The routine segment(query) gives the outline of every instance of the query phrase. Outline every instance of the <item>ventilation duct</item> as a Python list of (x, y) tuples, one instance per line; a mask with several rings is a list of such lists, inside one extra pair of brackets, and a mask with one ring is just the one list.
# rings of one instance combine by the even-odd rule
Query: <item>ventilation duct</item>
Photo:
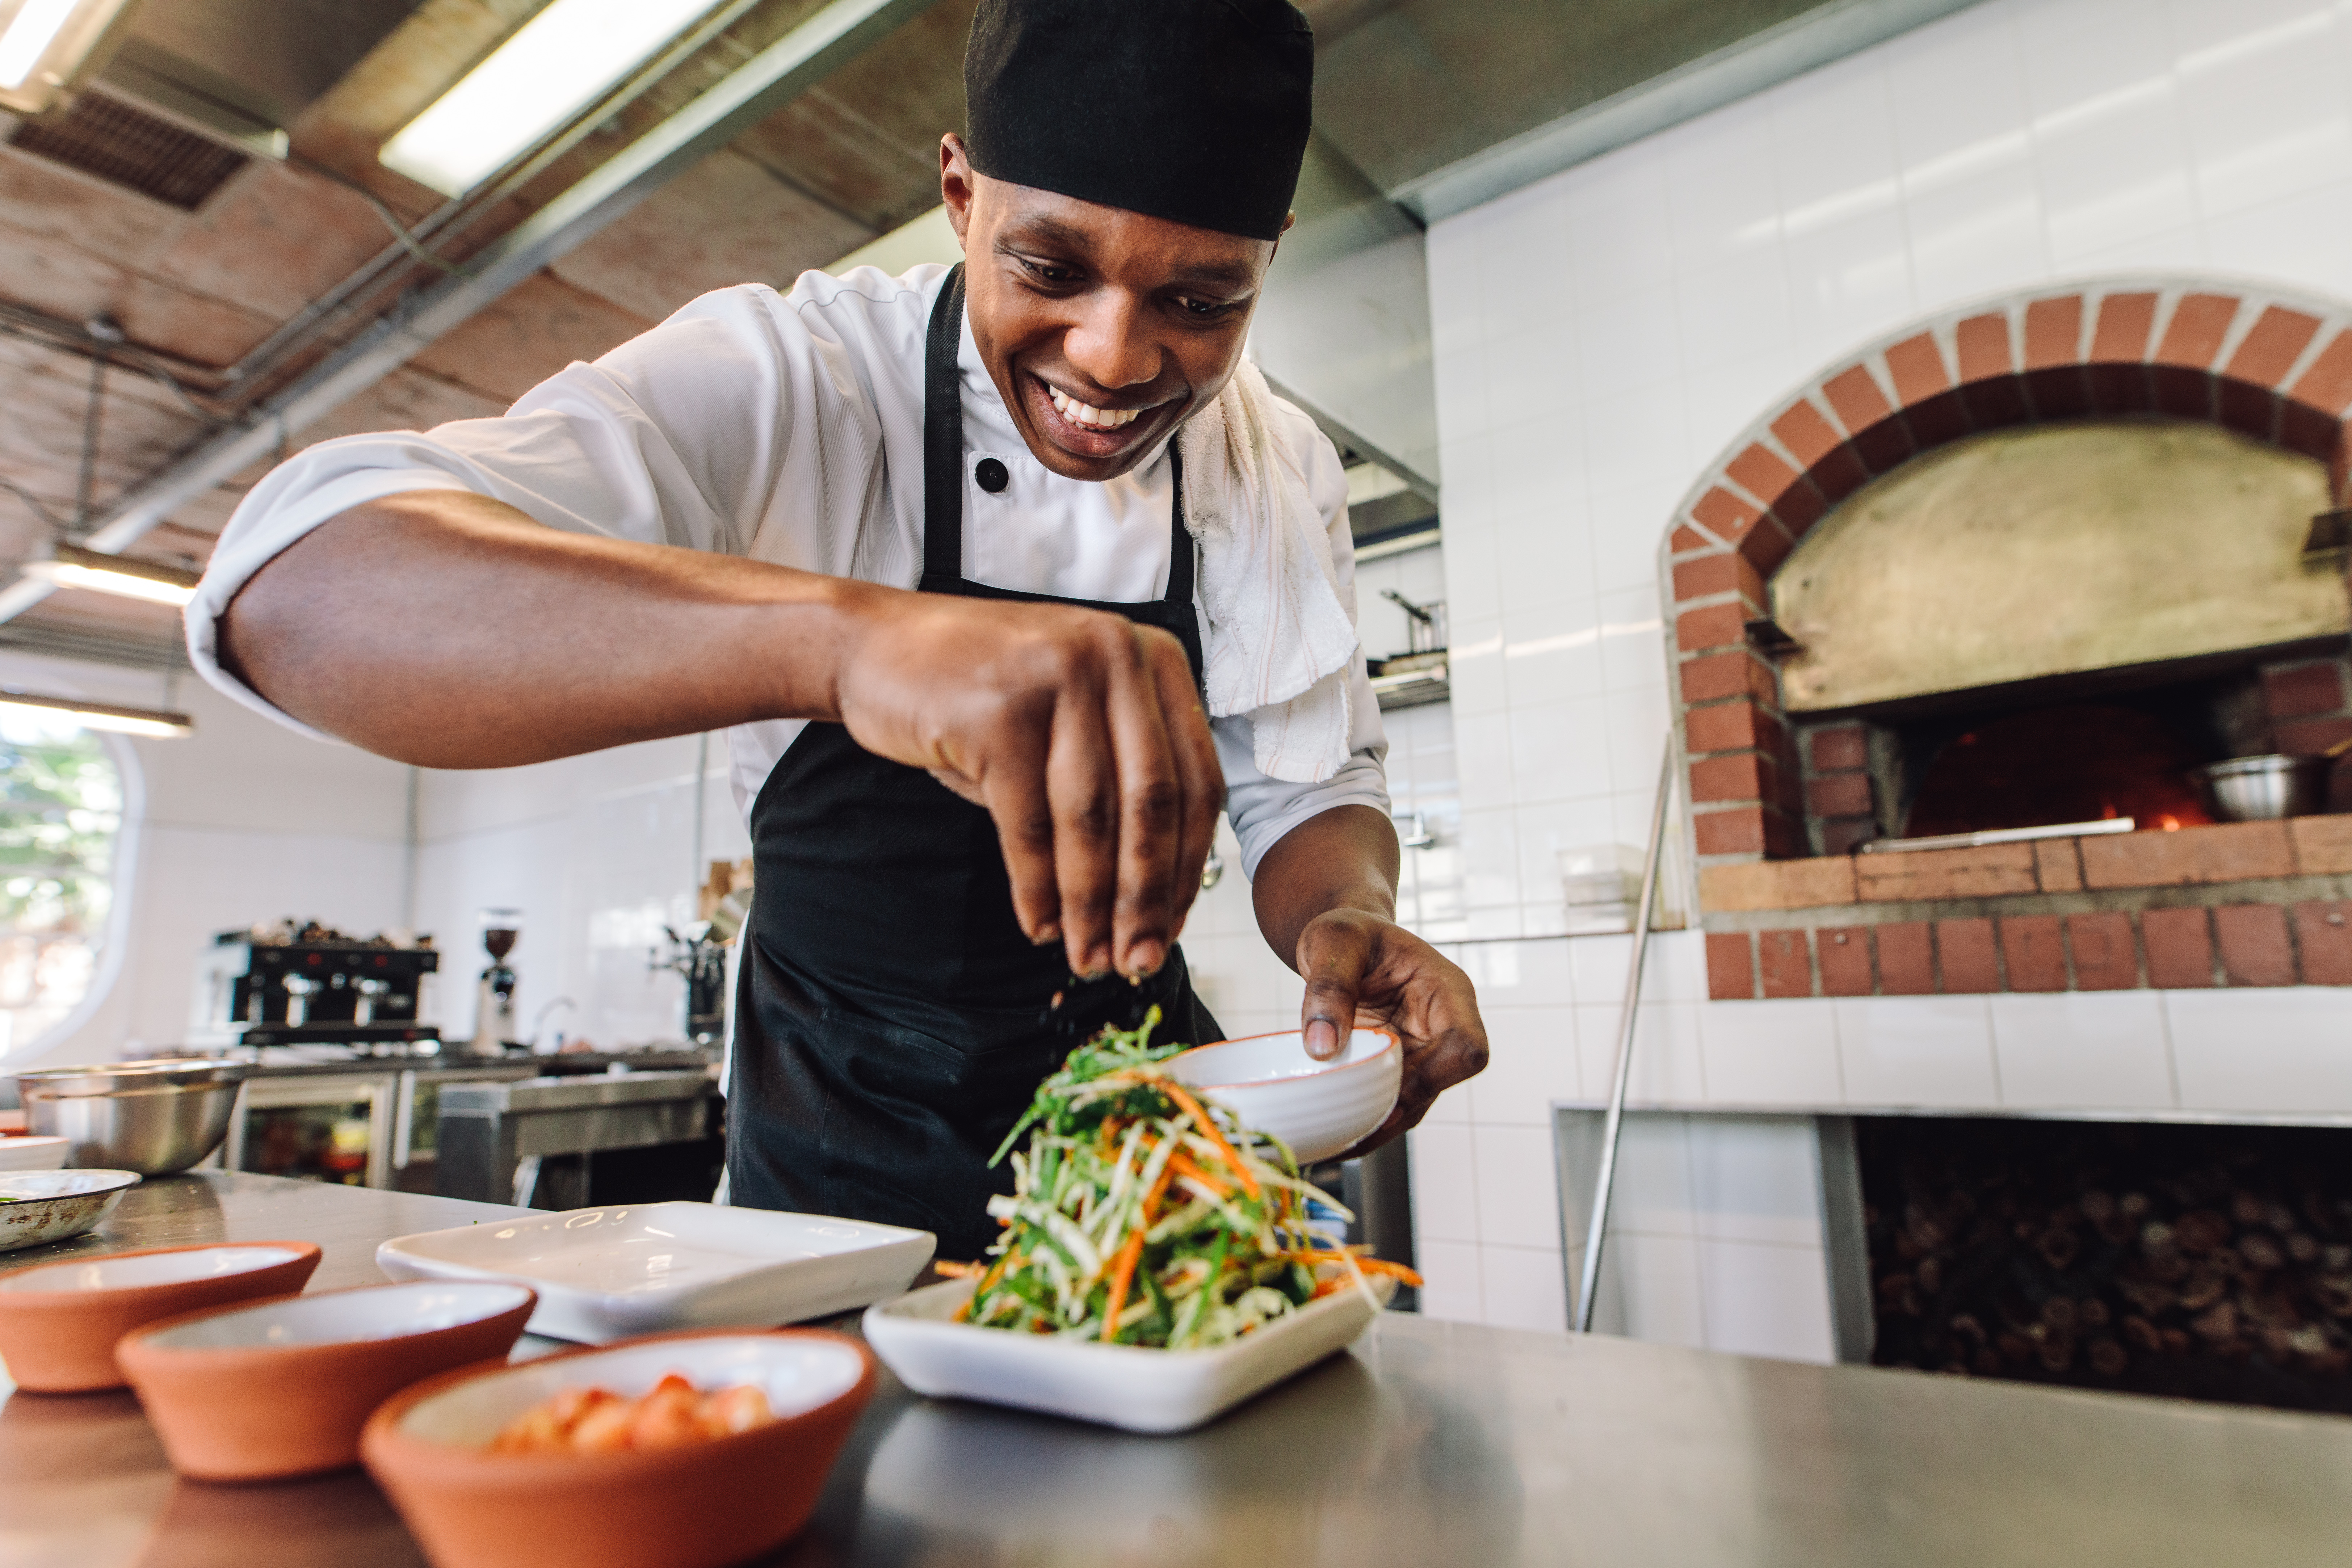
[(247, 155), (103, 93), (85, 90), (56, 115), (19, 125), (8, 139), (14, 147), (186, 210), (194, 210), (249, 161)]

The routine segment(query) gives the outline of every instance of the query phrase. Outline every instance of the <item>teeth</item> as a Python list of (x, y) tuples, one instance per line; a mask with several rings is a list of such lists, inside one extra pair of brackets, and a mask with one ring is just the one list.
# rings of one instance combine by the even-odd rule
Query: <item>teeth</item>
[(1101, 410), (1071, 398), (1059, 389), (1049, 385), (1050, 397), (1055, 408), (1072, 423), (1105, 430), (1118, 429), (1130, 424), (1139, 416), (1140, 410)]

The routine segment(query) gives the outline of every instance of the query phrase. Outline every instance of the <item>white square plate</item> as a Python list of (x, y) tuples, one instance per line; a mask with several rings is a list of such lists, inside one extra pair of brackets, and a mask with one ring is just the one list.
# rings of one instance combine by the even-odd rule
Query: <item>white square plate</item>
[(535, 1333), (594, 1344), (667, 1329), (771, 1326), (847, 1311), (905, 1289), (933, 1255), (935, 1237), (929, 1232), (845, 1219), (685, 1202), (564, 1211), (394, 1238), (379, 1245), (376, 1262), (392, 1279), (507, 1279), (533, 1287), (540, 1301), (528, 1327)]
[[(862, 1329), (869, 1345), (900, 1380), (925, 1396), (966, 1398), (1081, 1419), (1144, 1433), (1174, 1433), (1198, 1426), (1253, 1395), (1349, 1345), (1374, 1318), (1375, 1309), (1360, 1290), (1338, 1291), (1220, 1348), (1174, 1352), (1026, 1334), (951, 1321), (953, 1313), (971, 1294), (972, 1280), (945, 1282), (867, 1309)], [(1393, 1294), (1394, 1280), (1383, 1276), (1368, 1279), (1374, 1296), (1383, 1306)]]

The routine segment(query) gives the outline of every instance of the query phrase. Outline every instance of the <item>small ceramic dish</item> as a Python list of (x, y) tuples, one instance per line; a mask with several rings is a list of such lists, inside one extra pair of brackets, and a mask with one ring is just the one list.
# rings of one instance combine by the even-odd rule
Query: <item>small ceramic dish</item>
[(394, 1238), (380, 1245), (376, 1262), (393, 1279), (502, 1279), (530, 1285), (540, 1296), (532, 1332), (594, 1344), (649, 1332), (688, 1328), (768, 1327), (851, 1310), (905, 1290), (933, 1254), (932, 1233), (862, 1221), (679, 1201), (544, 1214)]
[[(391, 1398), (368, 1421), (362, 1446), (366, 1463), (437, 1568), (715, 1568), (764, 1555), (804, 1526), (842, 1447), (875, 1387), (873, 1357), (854, 1340), (830, 1331), (712, 1330), (658, 1335), (503, 1367), (469, 1369), (426, 1381)], [(707, 1392), (749, 1383), (762, 1388), (776, 1420), (749, 1430), (663, 1451), (602, 1454), (490, 1454), (487, 1445), (513, 1418), (567, 1387), (599, 1387), (634, 1398), (673, 1372)]]
[(70, 1142), (63, 1137), (46, 1136), (0, 1136), (0, 1172), (44, 1171), (62, 1169), (70, 1152)]
[(137, 1173), (105, 1169), (23, 1171), (0, 1173), (0, 1253), (71, 1238), (93, 1229), (111, 1215), (130, 1188), (142, 1180)]
[(360, 1430), (374, 1407), (397, 1390), (439, 1373), (482, 1361), (503, 1360), (520, 1335), (536, 1300), (530, 1289), (507, 1283), (433, 1283), (371, 1287), (271, 1300), (180, 1316), (138, 1329), (119, 1342), (116, 1359), (154, 1426), (174, 1470), (200, 1479), (257, 1479), (330, 1470), (356, 1463)]
[(320, 1249), (310, 1242), (292, 1241), (226, 1244), (134, 1251), (44, 1264), (0, 1277), (0, 1358), (19, 1387), (47, 1394), (119, 1388), (126, 1382), (114, 1361), (114, 1347), (122, 1335), (151, 1321), (233, 1303), (299, 1292), (320, 1262)]
[(1380, 1128), (1394, 1107), (1401, 1089), (1402, 1053), (1399, 1037), (1386, 1030), (1357, 1028), (1340, 1055), (1321, 1062), (1307, 1055), (1303, 1033), (1296, 1030), (1250, 1037), (1194, 1048), (1171, 1058), (1167, 1068), (1179, 1081), (1210, 1095), (1233, 1110), (1245, 1127), (1280, 1138), (1302, 1167), (1338, 1155)]
[(1394, 1293), (1395, 1281), (1385, 1275), (1367, 1278), (1371, 1298), (1354, 1289), (1335, 1292), (1220, 1347), (1174, 1351), (1022, 1333), (954, 1321), (954, 1313), (971, 1294), (973, 1280), (950, 1280), (868, 1309), (862, 1331), (877, 1354), (909, 1388), (927, 1396), (965, 1398), (1061, 1415), (1144, 1433), (1187, 1431), (1345, 1347), (1359, 1336)]

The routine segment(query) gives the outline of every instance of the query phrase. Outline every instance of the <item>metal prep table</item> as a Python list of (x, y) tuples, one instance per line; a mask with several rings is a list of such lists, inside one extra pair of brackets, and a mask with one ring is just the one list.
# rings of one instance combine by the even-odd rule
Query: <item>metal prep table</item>
[[(886, 1373), (807, 1532), (772, 1561), (810, 1568), (1100, 1563), (1354, 1568), (1573, 1563), (1593, 1567), (2069, 1568), (2094, 1563), (2151, 1568), (2342, 1562), (2352, 1530), (2352, 1422), (1871, 1370), (1769, 1362), (1617, 1340), (1492, 1330), (1389, 1314), (1352, 1350), (1192, 1435), (1150, 1439), (991, 1408), (919, 1400)], [(416, 1568), (424, 1560), (364, 1475), (235, 1488), (175, 1481), (130, 1395), (14, 1395), (0, 1403), (0, 1561), (14, 1568), (178, 1568), (265, 1562), (274, 1568)], [(327, 1247), (315, 1289), (359, 1282), (376, 1237), (514, 1210), (236, 1175), (161, 1180), (136, 1191), (102, 1236), (63, 1247), (86, 1251), (225, 1237), (309, 1237)], [(57, 1254), (42, 1250), (0, 1256), (0, 1272)]]
[[(543, 1162), (604, 1152), (701, 1142), (708, 1137), (718, 1090), (707, 1072), (698, 1069), (446, 1084), (438, 1094), (438, 1190), (443, 1195), (529, 1205), (541, 1184)], [(585, 1162), (573, 1161), (563, 1180), (550, 1180), (551, 1198), (538, 1206), (562, 1208), (587, 1205)]]
[(409, 1051), (372, 1057), (321, 1047), (266, 1047), (253, 1074), (243, 1085), (226, 1145), (205, 1167), (243, 1171), (254, 1165), (251, 1131), (257, 1121), (278, 1111), (331, 1106), (355, 1112), (367, 1123), (365, 1163), (354, 1173), (364, 1186), (430, 1191), (436, 1187), (437, 1097), (442, 1089), (459, 1083), (518, 1080), (543, 1076), (602, 1075), (617, 1067), (625, 1071), (708, 1070), (708, 1053), (687, 1050), (568, 1054), (540, 1057), (520, 1052), (481, 1058), (461, 1051), (425, 1054)]

